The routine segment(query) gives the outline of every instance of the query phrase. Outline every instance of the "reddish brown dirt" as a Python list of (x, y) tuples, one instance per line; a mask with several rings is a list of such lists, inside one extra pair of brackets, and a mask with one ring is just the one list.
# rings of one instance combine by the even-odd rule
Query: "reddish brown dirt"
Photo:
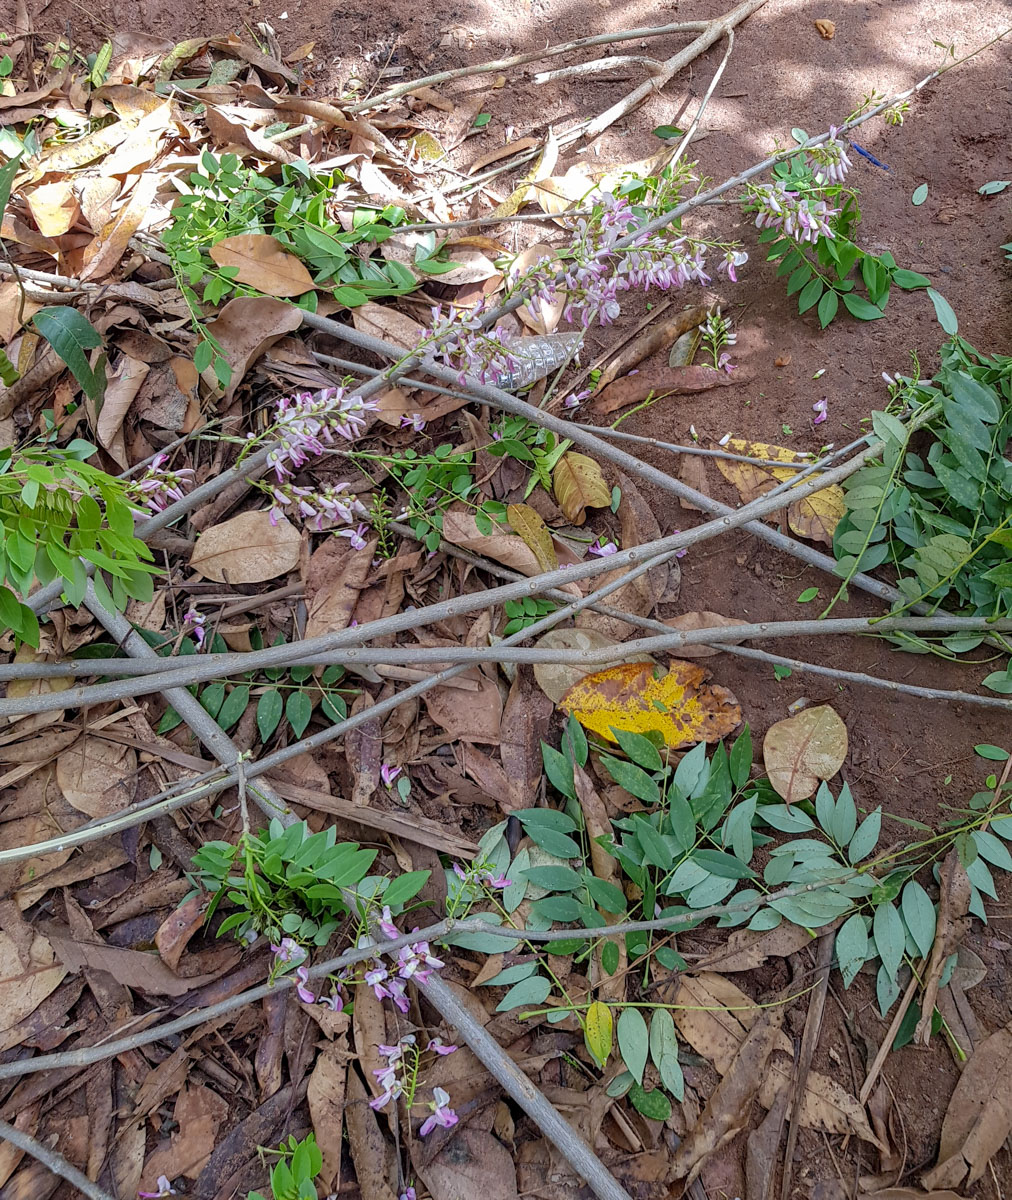
[[(984, 352), (1010, 352), (1009, 269), (998, 246), (1012, 239), (1011, 193), (987, 200), (976, 193), (982, 182), (1009, 176), (1012, 111), (1007, 45), (992, 47), (924, 92), (902, 130), (872, 122), (860, 141), (893, 170), (888, 175), (859, 160), (852, 177), (861, 189), (863, 243), (931, 276), (959, 314), (961, 333)], [(336, 96), (351, 78), (371, 84), (384, 64), (406, 67), (405, 78), (601, 31), (713, 16), (726, 6), (714, 0), (680, 3), (541, 0), (365, 4), (312, 0), (111, 0), (100, 13), (63, 0), (35, 7), (37, 27), (54, 34), (70, 22), (77, 38), (132, 28), (175, 39), (269, 21), (287, 52), (315, 40), (316, 94)], [(1004, 0), (825, 2), (817, 0), (769, 0), (737, 33), (734, 54), (704, 120), (709, 133), (696, 147), (703, 173), (721, 180), (762, 157), (797, 124), (816, 132), (841, 119), (872, 89), (890, 93), (925, 75), (943, 56), (932, 37), (966, 51), (994, 36), (1009, 22)], [(930, 374), (942, 336), (924, 294), (893, 295), (886, 320), (866, 325), (842, 318), (823, 334), (810, 314), (803, 319), (756, 255), (736, 288), (722, 288), (742, 330), (737, 357), (751, 371), (751, 381), (713, 395), (665, 401), (625, 423), (627, 430), (679, 442), (694, 423), (701, 436), (741, 435), (806, 450), (856, 437), (869, 410), (885, 402), (881, 371), (908, 370), (912, 351)], [(713, 660), (715, 677), (735, 691), (757, 736), (801, 696), (835, 705), (851, 732), (846, 774), (862, 807), (934, 822), (941, 804), (956, 803), (981, 787), (990, 767), (972, 752), (975, 742), (1010, 743), (1009, 717), (966, 706), (946, 707), (796, 674), (777, 684), (770, 669), (726, 656)], [(795, 599), (809, 585), (829, 595), (825, 576), (741, 533), (692, 551), (682, 562), (681, 608), (711, 609), (755, 620), (814, 614)], [(481, 93), (494, 120), (482, 138), (468, 144), (465, 162), (499, 141), (510, 124), (522, 135), (603, 110), (632, 86), (628, 79), (537, 89), (525, 72), (514, 72), (500, 91), (486, 75), (446, 88), (454, 99)], [(908, 1049), (889, 1058), (885, 1072), (905, 1124), (908, 1172), (931, 1160), (957, 1068), (940, 1038), (926, 1051)], [(973, 690), (987, 669), (900, 654), (882, 643), (815, 639), (768, 647), (800, 658), (929, 686)], [(601, 141), (602, 160), (637, 160), (658, 148), (650, 130), (702, 96), (723, 51), (717, 46)], [(988, 965), (988, 977), (969, 997), (985, 1035), (1012, 1018), (1007, 907), (997, 906), (989, 928), (977, 931), (970, 943)], [(848, 1054), (853, 1053), (860, 1086), (867, 1046), (850, 1037), (831, 998), (817, 1065), (850, 1086)], [(809, 1197), (818, 1183), (838, 1179), (823, 1137), (804, 1132), (798, 1144), (794, 1193)], [(712, 1197), (744, 1195), (739, 1152), (716, 1158), (703, 1177)], [(838, 995), (874, 1046), (885, 1033), (867, 986)], [(664, 532), (697, 519), (654, 495)], [(874, 1171), (874, 1156), (852, 1151), (842, 1166), (850, 1195), (855, 1171)], [(442, 32), (458, 25), (472, 34), (471, 48), (439, 48)], [(1003, 1150), (994, 1160), (995, 1184), (1012, 1183), (1012, 1158)], [(626, 46), (629, 53), (671, 54), (681, 40)], [(816, 430), (811, 426), (811, 404), (828, 396), (830, 419)], [(836, 615), (879, 612), (878, 605), (857, 596)], [(833, 40), (820, 39), (813, 21), (827, 16), (837, 23)], [(930, 186), (926, 204), (913, 208), (909, 196), (922, 181)], [(708, 486), (733, 503), (726, 484), (711, 469)], [(647, 454), (656, 465), (672, 470), (672, 459)], [(719, 218), (721, 228), (732, 228), (730, 211)]]

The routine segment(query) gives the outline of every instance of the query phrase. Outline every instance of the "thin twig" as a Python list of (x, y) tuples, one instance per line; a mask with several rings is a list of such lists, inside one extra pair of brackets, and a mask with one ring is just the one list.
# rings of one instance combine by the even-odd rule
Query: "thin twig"
[(616, 70), (637, 66), (644, 67), (649, 75), (656, 76), (663, 73), (665, 65), (661, 61), (640, 55), (616, 55), (588, 61), (550, 71), (537, 73), (533, 78), (533, 83), (538, 86), (563, 79), (592, 75), (607, 74)]
[(680, 141), (670, 164), (672, 172), (684, 154), (696, 133), (703, 115), (722, 76), (733, 51), (734, 41), (734, 27), (727, 27), (727, 48), (698, 107), (695, 115), (687, 131)]
[(54, 1174), (68, 1182), (91, 1200), (115, 1200), (110, 1194), (89, 1179), (86, 1175), (59, 1153), (6, 1121), (0, 1120), (0, 1137), (30, 1155)]

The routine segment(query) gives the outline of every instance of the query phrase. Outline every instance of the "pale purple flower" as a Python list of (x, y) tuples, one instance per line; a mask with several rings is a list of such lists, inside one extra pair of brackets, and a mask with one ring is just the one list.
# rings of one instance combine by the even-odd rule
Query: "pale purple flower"
[(821, 185), (843, 183), (847, 173), (852, 164), (846, 152), (847, 143), (838, 137), (838, 128), (831, 125), (828, 139), (821, 146), (808, 148), (806, 152), (813, 166), (814, 178)]
[(402, 769), (400, 766), (392, 767), (384, 763), (380, 769), (381, 778), (384, 784), (387, 788), (391, 788), (396, 777), (401, 773)]
[(824, 422), (828, 416), (828, 397), (824, 397), (813, 405), (812, 408), (816, 415), (813, 419), (813, 425), (818, 425)]
[(588, 553), (595, 556), (606, 557), (613, 555), (617, 552), (618, 548), (614, 542), (606, 541), (602, 537), (588, 547)]
[(399, 936), (399, 931), (393, 923), (390, 906), (386, 904), (382, 910), (381, 918), (378, 923), (380, 928), (388, 938), (394, 939)]
[(198, 650), (202, 649), (207, 636), (205, 627), (206, 617), (196, 609), (192, 603), (184, 615), (184, 629), (191, 632)]
[(452, 863), (452, 869), (455, 875), (462, 881), (466, 881), (468, 878), (468, 873), (457, 863)]
[(737, 268), (744, 265), (748, 261), (749, 255), (744, 251), (730, 248), (725, 252), (724, 257), (718, 265), (718, 271), (726, 274), (731, 282), (737, 282)]
[(367, 543), (366, 538), (369, 528), (368, 524), (360, 523), (354, 528), (351, 527), (337, 531), (337, 536), (350, 538), (351, 547), (355, 550), (360, 550), (364, 549)]
[(410, 429), (416, 432), (423, 432), (427, 423), (420, 413), (413, 413), (411, 414), (403, 414), (400, 420), (400, 428), (405, 429)]
[(720, 354), (717, 365), (718, 369), (723, 369), (726, 373), (730, 374), (737, 369), (737, 365), (733, 364), (729, 352), (724, 352)]
[(441, 1056), (446, 1056), (454, 1052), (459, 1048), (455, 1045), (442, 1043), (441, 1039), (437, 1037), (429, 1041), (426, 1049), (432, 1051)]
[(408, 1185), (398, 1198), (398, 1200), (417, 1200), (415, 1187)]
[(306, 958), (307, 952), (292, 937), (284, 937), (279, 945), (271, 944), (271, 949), (275, 956), (278, 964), (287, 964), (299, 962)]
[(140, 1191), (136, 1194), (140, 1198), (147, 1198), (147, 1200), (159, 1200), (159, 1198), (177, 1194), (176, 1190), (171, 1185), (168, 1179), (165, 1175), (161, 1175), (156, 1179), (157, 1192), (148, 1192)]
[(130, 486), (132, 491), (137, 494), (139, 499), (156, 513), (164, 510), (170, 503), (183, 500), (186, 489), (194, 483), (194, 471), (186, 467), (171, 471), (164, 469), (169, 457), (166, 453), (159, 453), (154, 458), (143, 476)]
[(450, 1128), (457, 1123), (459, 1118), (455, 1112), (449, 1108), (450, 1097), (442, 1088), (436, 1087), (432, 1090), (434, 1099), (429, 1105), (432, 1114), (426, 1118), (419, 1131), (419, 1136), (424, 1137), (436, 1127)]
[(364, 399), (345, 388), (325, 388), (315, 395), (304, 392), (281, 398), (275, 409), (277, 443), (268, 454), (268, 464), (272, 467), (279, 483), (291, 476), (310, 459), (321, 456), (327, 446), (334, 444), (334, 434), (346, 440), (354, 440), (364, 432), (366, 425), (366, 413), (376, 409), (376, 402)]
[(591, 389), (585, 389), (576, 393), (572, 393), (566, 397), (563, 403), (563, 407), (568, 410), (573, 410), (579, 407), (585, 399), (591, 395)]
[(503, 890), (511, 885), (512, 881), (505, 877), (501, 872), (497, 874), (492, 871), (487, 869), (480, 870), (478, 876), (480, 881), (490, 888), (498, 890)]
[[(682, 548), (675, 552), (675, 558), (681, 558), (685, 556), (687, 552), (687, 548)], [(674, 529), (672, 533), (677, 534), (683, 532), (679, 529)]]
[(311, 1004), (316, 1002), (317, 997), (308, 986), (308, 968), (304, 965), (297, 967), (295, 974), (299, 982), (296, 987), (297, 994), (304, 1003)]
[(817, 200), (788, 191), (784, 180), (777, 180), (772, 183), (754, 186), (752, 190), (757, 207), (756, 228), (781, 228), (790, 237), (800, 242), (815, 243), (820, 236), (832, 239), (834, 235), (829, 221), (839, 215), (839, 210), (831, 207), (823, 200)]
[(272, 506), (270, 513), (270, 522), (276, 526), (287, 510), (304, 519), (315, 519), (317, 529), (321, 529), (323, 520), (340, 521), (350, 524), (357, 518), (369, 515), (366, 507), (350, 489), (350, 484), (346, 482), (327, 486), (318, 490), (281, 481), (271, 488)]
[(334, 986), (330, 997), (318, 996), (318, 1003), (327, 1007), (333, 1012), (338, 1013), (342, 1012), (344, 1008), (344, 999), (340, 991), (339, 986)]

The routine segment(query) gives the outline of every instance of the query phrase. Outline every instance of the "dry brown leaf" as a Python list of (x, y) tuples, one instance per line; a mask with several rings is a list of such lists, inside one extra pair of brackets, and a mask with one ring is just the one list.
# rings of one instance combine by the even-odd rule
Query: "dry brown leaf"
[(926, 1192), (918, 1188), (895, 1187), (882, 1189), (871, 1192), (860, 1190), (858, 1194), (857, 1200), (965, 1200), (952, 1190), (934, 1190)]
[(292, 163), (296, 157), (284, 148), (284, 145), (267, 137), (261, 132), (250, 127), (245, 121), (231, 117), (228, 113), (212, 105), (207, 105), (204, 116), (209, 132), (215, 141), (223, 145), (232, 145), (252, 151), (257, 158), (284, 164)]
[(808, 930), (788, 922), (783, 922), (772, 930), (758, 931), (742, 928), (733, 931), (724, 947), (716, 951), (696, 967), (716, 967), (722, 972), (732, 973), (752, 970), (763, 964), (770, 957), (786, 957), (801, 950), (813, 942), (812, 934)]
[(174, 972), (178, 967), (179, 961), (189, 941), (202, 928), (205, 918), (206, 906), (203, 895), (199, 894), (191, 897), (172, 911), (161, 924), (155, 934), (155, 943), (162, 961)]
[(473, 175), (496, 162), (515, 154), (518, 154), (539, 144), (540, 139), (536, 137), (525, 137), (507, 143), (483, 154), (469, 165), (466, 174)]
[(444, 686), (431, 689), (424, 697), (428, 714), (446, 733), (451, 741), (497, 745), (500, 741), (503, 700), (496, 683), (477, 670), (474, 675), (478, 685), (477, 691), (470, 691), (455, 687)]
[(9, 932), (0, 929), (0, 1032), (8, 1030), (30, 1015), (60, 984), (68, 972), (66, 966), (57, 962), (50, 941), (41, 934), (35, 934), (29, 950), (29, 967), (25, 967), (22, 963), (15, 940)]
[(454, 102), (448, 98), (444, 97), (431, 87), (423, 85), (412, 90), (408, 95), (414, 97), (443, 112), (452, 113), (455, 108)]
[(744, 368), (739, 368), (733, 376), (709, 366), (696, 365), (690, 366), (660, 368), (615, 380), (590, 402), (593, 413), (606, 415), (632, 404), (641, 402), (653, 394), (661, 398), (695, 393), (721, 387), (748, 382), (750, 377)]
[[(533, 550), (518, 536), (495, 527), (489, 535), (481, 533), (472, 514), (461, 506), (448, 509), (444, 515), (443, 535), (446, 540), (465, 549), (487, 556), (528, 576), (532, 576), (543, 573)], [(560, 551), (560, 546), (555, 545), (561, 561), (576, 561), (571, 554), (565, 558)], [(581, 595), (575, 584), (567, 584), (564, 590), (571, 591), (576, 596)]]
[(158, 1192), (158, 1176), (164, 1175), (173, 1179), (182, 1174), (194, 1180), (204, 1169), (215, 1146), (218, 1128), (229, 1115), (229, 1106), (226, 1101), (202, 1085), (189, 1083), (180, 1091), (173, 1113), (173, 1118), (177, 1127), (169, 1142), (158, 1145), (145, 1162), (142, 1178), (143, 1189)]
[(595, 186), (584, 165), (580, 164), (569, 168), (564, 176), (547, 176), (532, 184), (529, 189), (530, 196), (546, 214), (556, 215), (580, 203)]
[(68, 180), (41, 185), (26, 194), (25, 201), (40, 232), (47, 237), (59, 237), (68, 231), (76, 220), (80, 212), (79, 204), (71, 184)]
[[(575, 684), (590, 674), (609, 666), (624, 663), (641, 663), (645, 662), (643, 654), (622, 654), (620, 645), (615, 639), (593, 628), (578, 627), (571, 629), (551, 629), (536, 643), (536, 647), (550, 649), (599, 650), (611, 646), (616, 646), (616, 654), (613, 662), (589, 664), (585, 667), (573, 663), (557, 664), (543, 663), (535, 664), (533, 668), (535, 678), (539, 686), (553, 703), (558, 704), (566, 692)], [(650, 666), (656, 665), (650, 659)]]
[(118, 366), (117, 374), (109, 380), (96, 425), (96, 435), (99, 442), (109, 453), (119, 466), (125, 469), (128, 465), (125, 441), (122, 425), (127, 412), (137, 395), (150, 369), (149, 365), (124, 355)]
[(305, 265), (294, 255), (285, 250), (275, 238), (265, 234), (240, 234), (228, 237), (210, 247), (208, 253), (217, 265), (238, 267), (237, 282), (248, 285), (269, 296), (280, 297), (297, 297), (314, 289), (313, 281)]
[(803, 800), (814, 794), (820, 780), (827, 780), (837, 773), (846, 758), (848, 747), (847, 729), (840, 717), (829, 705), (820, 705), (803, 711), (770, 727), (765, 736), (763, 747), (763, 759), (771, 783), (776, 791), (789, 804)]
[(460, 286), (479, 283), (499, 276), (499, 270), (482, 250), (474, 246), (463, 245), (458, 245), (450, 251), (450, 261), (457, 264), (448, 271), (440, 273), (438, 277), (439, 283)]
[(48, 930), (48, 936), (57, 957), (64, 967), (74, 973), (84, 970), (109, 972), (120, 984), (154, 995), (181, 996), (192, 990), (215, 980), (238, 960), (240, 952), (236, 948), (228, 958), (222, 958), (218, 971), (186, 978), (178, 977), (169, 969), (157, 954), (109, 945), (103, 942), (85, 942), (73, 935), (69, 929), (61, 932), (55, 927)]
[(373, 540), (361, 550), (354, 550), (346, 540), (332, 537), (325, 540), (310, 558), (306, 578), (306, 604), (308, 616), (305, 637), (310, 638), (326, 633), (338, 632), (348, 626), (369, 573), (376, 544)]
[(693, 1128), (678, 1147), (671, 1160), (671, 1171), (675, 1179), (694, 1180), (702, 1168), (705, 1159), (726, 1144), (746, 1126), (753, 1100), (764, 1075), (767, 1061), (777, 1039), (786, 1009), (782, 1003), (764, 1009), (743, 1041), (733, 1061), (709, 1099), (703, 1112)]
[(352, 318), (354, 326), (357, 330), (388, 341), (404, 349), (411, 350), (416, 348), (420, 340), (427, 335), (427, 330), (409, 317), (393, 308), (370, 302), (352, 309)]
[(137, 780), (136, 776), (137, 758), (135, 749), (86, 734), (58, 756), (56, 763), (56, 778), (63, 795), (74, 808), (94, 818), (107, 816), (119, 811), (132, 803), (136, 792)]
[(609, 668), (587, 676), (568, 690), (558, 704), (562, 711), (574, 714), (584, 726), (610, 741), (617, 741), (612, 728), (644, 734), (655, 730), (661, 733), (667, 745), (677, 747), (702, 741), (713, 742), (732, 733), (741, 722), (741, 711), (737, 700), (730, 691), (720, 685), (706, 683), (707, 672), (693, 663), (672, 659), (668, 674), (658, 679), (651, 663), (635, 663)]
[(273, 523), (267, 510), (242, 514), (206, 530), (199, 537), (190, 559), (190, 566), (205, 577), (220, 583), (255, 583), (273, 579), (297, 567), (302, 538), (298, 530), (283, 516)]
[[(521, 305), (516, 311), (517, 317), (536, 334), (547, 335), (555, 331), (561, 319), (566, 304), (567, 292), (561, 291), (551, 303), (542, 302), (536, 315), (527, 304)], [(509, 267), (508, 278), (514, 283), (543, 260), (554, 261), (556, 257), (555, 249), (546, 243), (535, 243), (517, 256)]]
[(577, 525), (582, 525), (586, 519), (586, 508), (608, 508), (611, 504), (611, 491), (604, 478), (600, 465), (591, 457), (568, 450), (556, 465), (553, 475), (553, 487), (556, 499), (568, 520)]
[(619, 377), (625, 374), (651, 355), (667, 348), (682, 335), (695, 329), (705, 321), (709, 311), (706, 306), (695, 306), (667, 316), (665, 320), (651, 324), (635, 338), (607, 361), (594, 390), (601, 391)]
[(161, 180), (161, 176), (154, 172), (145, 172), (138, 180), (129, 199), (100, 231), (94, 242), (86, 248), (84, 255), (85, 266), (80, 273), (83, 280), (96, 280), (105, 278), (120, 262), (130, 240), (136, 233), (147, 216)]
[(543, 573), (558, 569), (558, 559), (552, 540), (551, 533), (541, 516), (529, 504), (511, 504), (507, 506), (507, 517), (511, 528), (522, 539), (535, 555), (539, 568)]
[(350, 1154), (355, 1167), (355, 1174), (362, 1200), (397, 1200), (391, 1182), (398, 1177), (392, 1145), (383, 1137), (376, 1114), (367, 1104), (369, 1098), (354, 1062), (348, 1068), (346, 1093), (347, 1099), (344, 1114), (348, 1135)]
[[(684, 613), (672, 618), (665, 619), (663, 623), (676, 630), (687, 632), (716, 627), (727, 627), (746, 624), (740, 620), (729, 618), (717, 613), (704, 610)], [(739, 640), (716, 643), (712, 645), (698, 644), (682, 646), (677, 649), (677, 654), (689, 659), (713, 656), (721, 652), (725, 646), (741, 644)]]
[(340, 1180), (345, 1084), (349, 1057), (345, 1037), (339, 1042), (324, 1046), (317, 1058), (308, 1084), (307, 1097), (315, 1137), (323, 1159), (319, 1182), (325, 1193), (337, 1192)]
[(56, 146), (54, 150), (43, 158), (38, 169), (47, 174), (67, 172), (109, 155), (118, 146), (124, 141), (135, 126), (125, 121), (121, 121), (95, 130), (76, 140)]
[(18, 283), (13, 280), (0, 281), (0, 344), (6, 345), (10, 343), (20, 330), (43, 305), (34, 301), (25, 296), (22, 308), (22, 294)]
[(490, 1132), (471, 1126), (461, 1126), (435, 1156), (429, 1159), (420, 1140), (412, 1139), (412, 1161), (418, 1174), (433, 1198), (469, 1200), (516, 1200), (518, 1194), (515, 1164), (509, 1150)]
[[(263, 353), (283, 337), (299, 328), (302, 322), (301, 310), (281, 300), (265, 297), (235, 297), (225, 305), (216, 319), (208, 324), (208, 331), (220, 344), (232, 371), (231, 379), (223, 397), (228, 401), (250, 368)], [(213, 388), (217, 386), (212, 367), (204, 375)]]
[(500, 756), (507, 783), (508, 806), (510, 810), (533, 807), (537, 802), (543, 776), (541, 742), (548, 736), (549, 726), (554, 713), (554, 706), (536, 686), (530, 672), (519, 669), (514, 679), (503, 711), (500, 729)]
[(830, 19), (816, 19), (814, 22), (815, 28), (823, 39), (828, 40), (832, 39), (835, 34), (835, 22)]
[(939, 872), (940, 897), (935, 936), (924, 980), (924, 990), (921, 1005), (922, 1014), (915, 1031), (915, 1040), (927, 1045), (932, 1031), (932, 1020), (941, 977), (948, 959), (957, 949), (966, 926), (972, 894), (972, 888), (965, 869), (954, 847), (946, 855)]

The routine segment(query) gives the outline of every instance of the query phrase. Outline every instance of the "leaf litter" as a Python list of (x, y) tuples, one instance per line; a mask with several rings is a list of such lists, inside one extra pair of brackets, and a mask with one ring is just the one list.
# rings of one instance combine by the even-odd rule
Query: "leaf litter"
[[(557, 135), (511, 137), (476, 154), (477, 114), (429, 87), (412, 93), (459, 124), (438, 139), (396, 100), (372, 121), (296, 94), (311, 46), (281, 62), (267, 36), (259, 47), (232, 36), (158, 47), (155, 39), (116, 39), (91, 62), (63, 46), (68, 64), (39, 89), (40, 65), (17, 55), (15, 94), (0, 98), (12, 126), (37, 105), (46, 149), (20, 166), (3, 228), (19, 267), (72, 279), (82, 303), (56, 309), (88, 317), (41, 315), (19, 280), (0, 284), (0, 332), (17, 372), (27, 377), (58, 347), (43, 384), (14, 396), (18, 437), (48, 433), (52, 405), (65, 439), (94, 437), (88, 456), (114, 474), (142, 466), (165, 448), (202, 483), (235, 465), (234, 446), (269, 425), (270, 397), (338, 380), (327, 359), (348, 349), (309, 331), (293, 301), (412, 351), (429, 324), (415, 287), (468, 309), (556, 249), (537, 240), (510, 256), (505, 237), (388, 234), (401, 222), (475, 215), (455, 193), (450, 161), (473, 177), (538, 146), (542, 152), (502, 197), (487, 187), (481, 202), (498, 218), (534, 205), (555, 218), (621, 172), (580, 163), (562, 170)], [(495, 646), (509, 620), (532, 624), (557, 602), (445, 616), (432, 630), (395, 632), (378, 641), (398, 662), (356, 667), (270, 667), (192, 687), (202, 707), (253, 758), (352, 715), (361, 722), (339, 747), (299, 756), (276, 783), (314, 830), (370, 844), (382, 871), (426, 875), (418, 895), (439, 916), (456, 886), (445, 854), (518, 876), (501, 890), (506, 915), (547, 925), (616, 924), (637, 888), (612, 850), (645, 811), (640, 777), (603, 766), (607, 757), (646, 776), (671, 763), (682, 805), (706, 795), (690, 747), (715, 747), (714, 764), (751, 716), (726, 685), (689, 660), (622, 652), (637, 625), (593, 611), (535, 641), (540, 649), (616, 652), (613, 663), (477, 664), (415, 703), (410, 729), (369, 709), (441, 664), (409, 665), (400, 650)], [(256, 649), (339, 632), (497, 582), (483, 559), (528, 577), (575, 564), (616, 536), (624, 550), (655, 540), (671, 527), (628, 477), (595, 458), (496, 423), (451, 421), (464, 400), (390, 388), (369, 462), (330, 458), (320, 472), (339, 490), (354, 487), (375, 532), (344, 541), (325, 520), (300, 526), (252, 501), (245, 483), (205, 506), (161, 544), (171, 583), (143, 625), (157, 653)], [(353, 1176), (364, 1198), (487, 1196), (511, 1200), (535, 1178), (576, 1179), (464, 1046), (426, 1071), (452, 1091), (460, 1119), (421, 1139), (417, 1111), (374, 1113), (390, 1042), (453, 1036), (417, 1004), (404, 1022), (359, 984), (353, 1017), (284, 992), (186, 1031), (181, 1043), (142, 1044), (64, 1090), (61, 1077), (8, 1086), (5, 1117), (126, 1194), (165, 1194), (162, 1179), (200, 1195), (269, 1184), (259, 1149), (311, 1128), (321, 1156), (318, 1185), (335, 1194)], [(812, 932), (788, 922), (767, 928), (679, 932), (638, 981), (643, 943), (603, 938), (581, 959), (500, 947), (494, 962), (462, 940), (439, 949), (472, 1013), (537, 1087), (580, 1128), (621, 1182), (654, 1193), (698, 1176), (755, 1123), (753, 1101), (774, 1110), (794, 1082), (793, 1046), (780, 1027), (793, 1013), (783, 965), (806, 960)], [(193, 853), (210, 841), (234, 842), (241, 827), (231, 793), (222, 804), (201, 802), (72, 855), (61, 849), (1, 870), (0, 1027), (6, 1059), (94, 1045), (152, 1021), (225, 999), (274, 975), (263, 938), (244, 956), (189, 885)], [(7, 744), (2, 849), (14, 849), (118, 813), (209, 764), (164, 698), (143, 695), (20, 718)], [(1007, 1025), (976, 1045), (950, 1099), (927, 1188), (966, 1188), (983, 1176), (1011, 1129)], [(848, 760), (847, 723), (826, 703), (769, 726), (762, 748), (770, 833), (811, 819), (809, 797)], [(749, 380), (689, 361), (630, 375), (706, 319), (706, 308), (672, 313), (603, 359), (594, 412)], [(1001, 866), (1001, 838), (985, 829), (962, 866), (954, 850), (942, 866), (942, 903), (916, 1035), (929, 1034), (935, 999), (992, 866)], [(612, 607), (686, 631), (744, 623), (707, 607), (723, 599), (692, 595), (674, 559), (613, 592)], [(872, 1125), (833, 1052), (805, 1081), (800, 1124), (841, 1139), (854, 1134), (887, 1158), (889, 1129)], [(158, 250), (178, 195), (219, 190), (235, 208), (203, 252)], [(717, 468), (747, 503), (789, 477), (807, 460), (788, 448), (731, 437), (725, 451), (791, 464), (767, 469), (718, 458)], [(12, 661), (46, 663), (81, 652), (115, 658), (120, 647), (79, 607), (74, 628), (54, 619), (38, 656), (6, 642)], [(787, 525), (800, 536), (830, 545), (844, 509), (841, 489), (786, 503)], [(561, 728), (574, 755), (572, 785), (548, 772), (567, 809), (547, 807), (541, 744), (556, 745)], [(520, 985), (528, 1009), (544, 1000), (542, 960), (562, 979), (569, 1003), (521, 1022), (503, 996)], [(562, 291), (553, 303), (519, 309), (519, 342), (556, 332), (567, 302)], [(0, 1183), (30, 1194), (39, 1168), (14, 1154), (0, 1160)], [(249, 171), (276, 208), (250, 214), (227, 177)], [(577, 841), (588, 837), (585, 911), (571, 910)], [(298, 165), (308, 160), (327, 182), (327, 202), (299, 189)], [(71, 686), (63, 679), (8, 683), (8, 700)], [(317, 224), (287, 222), (294, 202), (330, 206)], [(88, 114), (84, 137), (57, 136), (64, 111)], [(414, 538), (391, 554), (392, 521), (408, 518)], [(672, 1006), (645, 1017), (631, 1004), (656, 992)], [(274, 138), (289, 116), (309, 118), (299, 140)], [(740, 858), (733, 828), (711, 855)], [(861, 1193), (891, 1200), (915, 1193), (889, 1185)], [(687, 648), (686, 657), (721, 656), (723, 642)], [(364, 223), (382, 229), (374, 244), (352, 236)], [(632, 1083), (613, 1091), (617, 1054)], [(646, 852), (675, 852), (640, 829)], [(919, 927), (899, 926), (924, 956)], [(588, 585), (571, 581), (562, 591), (578, 600)], [(432, 482), (428, 506), (410, 500)]]

